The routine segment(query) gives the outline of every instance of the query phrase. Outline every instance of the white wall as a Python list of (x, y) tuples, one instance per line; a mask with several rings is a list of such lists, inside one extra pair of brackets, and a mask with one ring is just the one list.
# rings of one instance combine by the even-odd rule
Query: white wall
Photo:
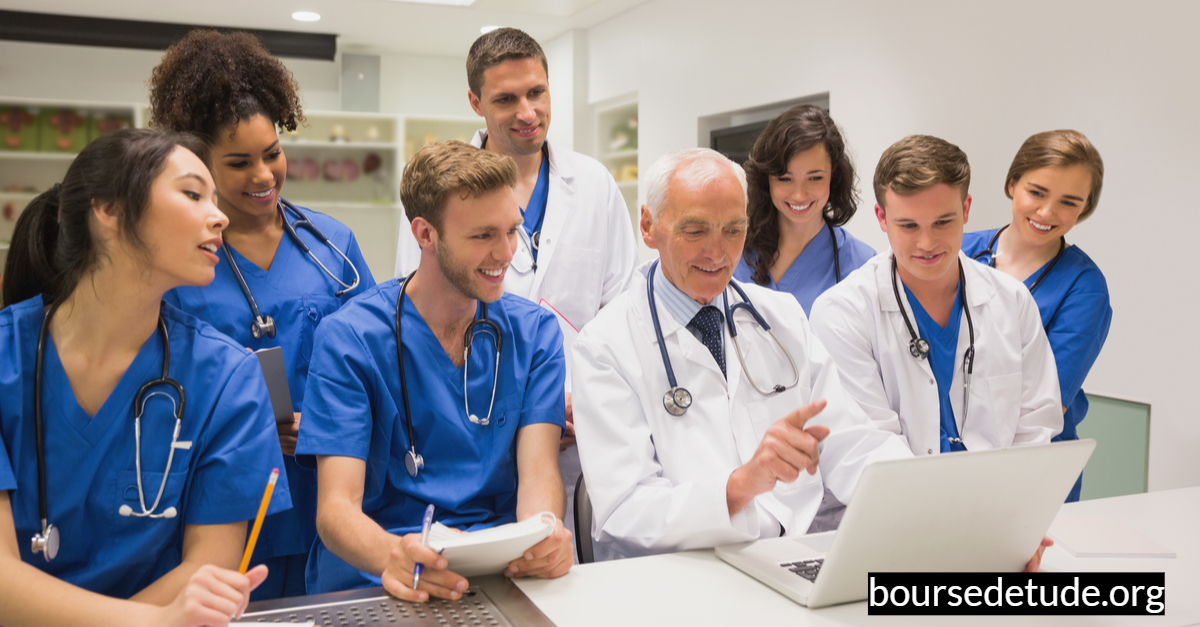
[(1073, 231), (1069, 240), (1085, 249), (1107, 274), (1115, 316), (1108, 342), (1084, 387), (1090, 392), (1139, 400), (1152, 404), (1150, 487), (1156, 490), (1200, 484), (1200, 421), (1193, 398), (1200, 341), (1193, 322), (1199, 300), (1192, 271), (1195, 232), (1200, 232), (1200, 213), (1189, 199), (1200, 142), (1195, 103), (1200, 101), (1200, 43), (1193, 31), (1200, 18), (1200, 3), (1008, 0), (1002, 3), (965, 3), (954, 0), (820, 2), (787, 0), (654, 0), (587, 31), (590, 103), (637, 90), (639, 94), (641, 169), (672, 149), (695, 145), (697, 117), (829, 91), (832, 115), (842, 125), (858, 165), (864, 202), (850, 229), (877, 249), (887, 244), (872, 215), (871, 179), (875, 163), (885, 147), (909, 133), (934, 134), (960, 145), (972, 159), (974, 204), (968, 228), (983, 229), (1007, 224), (1010, 204), (1001, 190), (1007, 166), (1020, 143), (1033, 132), (1070, 127), (1086, 133), (1106, 159), (1106, 181), (1096, 215)]
[[(464, 52), (463, 57), (452, 57), (392, 54), (381, 54), (380, 73), (380, 110), (387, 113), (427, 116), (476, 117), (469, 104)], [(479, 118), (480, 128), (484, 126), (482, 118)]]
[[(142, 103), (148, 103), (148, 81), (151, 71), (161, 59), (163, 52), (142, 50), (0, 41), (0, 96), (23, 98)], [(284, 64), (292, 71), (301, 88), (302, 105), (307, 109), (335, 110), (340, 108), (340, 67), (332, 62), (283, 58)]]

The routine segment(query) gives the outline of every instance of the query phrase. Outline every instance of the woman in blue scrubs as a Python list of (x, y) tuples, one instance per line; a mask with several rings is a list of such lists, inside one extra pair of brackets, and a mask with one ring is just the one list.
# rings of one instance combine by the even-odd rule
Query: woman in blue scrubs
[[(62, 184), (36, 198), (20, 216), (7, 262), (0, 319), (0, 484), (0, 625), (223, 625), (246, 606), (250, 590), (268, 575), (262, 566), (243, 576), (235, 571), (243, 551), (247, 521), (255, 517), (270, 471), (282, 462), (262, 374), (255, 358), (214, 328), (160, 301), (165, 292), (180, 285), (204, 285), (212, 280), (225, 219), (214, 203), (214, 186), (193, 138), (129, 129), (101, 137), (85, 148), (70, 166)], [(271, 512), (290, 506), (286, 489), (275, 493)], [(47, 537), (46, 547), (30, 546), (35, 534)], [(181, 386), (181, 393), (159, 377), (169, 377)], [(44, 490), (38, 471), (44, 461)]]
[[(288, 70), (249, 34), (194, 31), (167, 51), (151, 78), (151, 122), (160, 128), (197, 134), (209, 145), (209, 166), (217, 186), (218, 205), (230, 221), (223, 235), (227, 247), (213, 283), (205, 288), (181, 288), (167, 295), (167, 301), (207, 322), (252, 350), (282, 346), (295, 420), (277, 425), (295, 508), (266, 519), (252, 562), (270, 564), (272, 576), (254, 592), (254, 600), (303, 595), (306, 556), (316, 535), (316, 474), (295, 464), (294, 453), (315, 329), (323, 318), (375, 284), (351, 230), (325, 215), (292, 205), (279, 196), (288, 168), (276, 129), (295, 130), (303, 120), (296, 84)], [(309, 230), (293, 225), (307, 218), (333, 245), (324, 244)], [(302, 249), (298, 238), (334, 276), (330, 275)], [(258, 318), (274, 323), (257, 331)], [(252, 312), (251, 298), (259, 313)]]
[[(1087, 414), (1088, 400), (1080, 388), (1106, 341), (1112, 315), (1106, 281), (1098, 266), (1078, 247), (1067, 243), (1065, 235), (1095, 211), (1103, 181), (1103, 162), (1098, 152), (1083, 134), (1069, 129), (1035, 134), (1024, 142), (1011, 164), (1004, 191), (1012, 201), (1012, 222), (1002, 228), (966, 234), (961, 248), (967, 254), (1024, 282), (1034, 297), (1056, 361), (1064, 414), (1064, 428), (1054, 441), (1078, 439), (1077, 427)], [(1082, 476), (1070, 493), (1067, 502), (1079, 500)]]
[(807, 316), (816, 297), (874, 256), (876, 252), (841, 228), (855, 215), (858, 201), (855, 190), (855, 170), (838, 127), (824, 110), (814, 105), (801, 105), (788, 110), (771, 121), (756, 141), (745, 164), (749, 193), (748, 212), (749, 224), (743, 256), (733, 276), (740, 281), (749, 282), (794, 294)]

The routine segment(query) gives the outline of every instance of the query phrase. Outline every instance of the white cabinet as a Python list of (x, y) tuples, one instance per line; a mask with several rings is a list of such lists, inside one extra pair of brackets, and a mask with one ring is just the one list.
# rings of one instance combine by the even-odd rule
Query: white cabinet
[(638, 106), (635, 94), (602, 103), (596, 106), (595, 112), (596, 124), (595, 157), (610, 171), (625, 199), (636, 240), (638, 232), (639, 209), (638, 196), (639, 177), (638, 146)]

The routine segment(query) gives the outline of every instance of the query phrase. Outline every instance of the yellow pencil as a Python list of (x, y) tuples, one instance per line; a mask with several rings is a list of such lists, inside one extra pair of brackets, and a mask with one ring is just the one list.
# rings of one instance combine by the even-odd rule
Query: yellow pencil
[(245, 574), (248, 568), (255, 545), (258, 538), (279, 473), (277, 468), (272, 471), (261, 502), (241, 563), (239, 570), (239, 574)]

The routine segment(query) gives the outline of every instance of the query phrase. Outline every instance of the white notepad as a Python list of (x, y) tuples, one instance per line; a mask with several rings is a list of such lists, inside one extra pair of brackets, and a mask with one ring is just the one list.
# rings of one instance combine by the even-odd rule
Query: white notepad
[(449, 570), (465, 577), (498, 574), (502, 573), (510, 562), (521, 557), (524, 552), (549, 536), (556, 526), (556, 517), (551, 512), (541, 512), (522, 521), (467, 533), (463, 533), (438, 523), (431, 525), (428, 541), (429, 546), (440, 551), (447, 560)]
[(1175, 552), (1118, 521), (1103, 516), (1084, 516), (1060, 515), (1052, 524), (1047, 534), (1058, 544), (1074, 557), (1123, 558), (1176, 558)]

